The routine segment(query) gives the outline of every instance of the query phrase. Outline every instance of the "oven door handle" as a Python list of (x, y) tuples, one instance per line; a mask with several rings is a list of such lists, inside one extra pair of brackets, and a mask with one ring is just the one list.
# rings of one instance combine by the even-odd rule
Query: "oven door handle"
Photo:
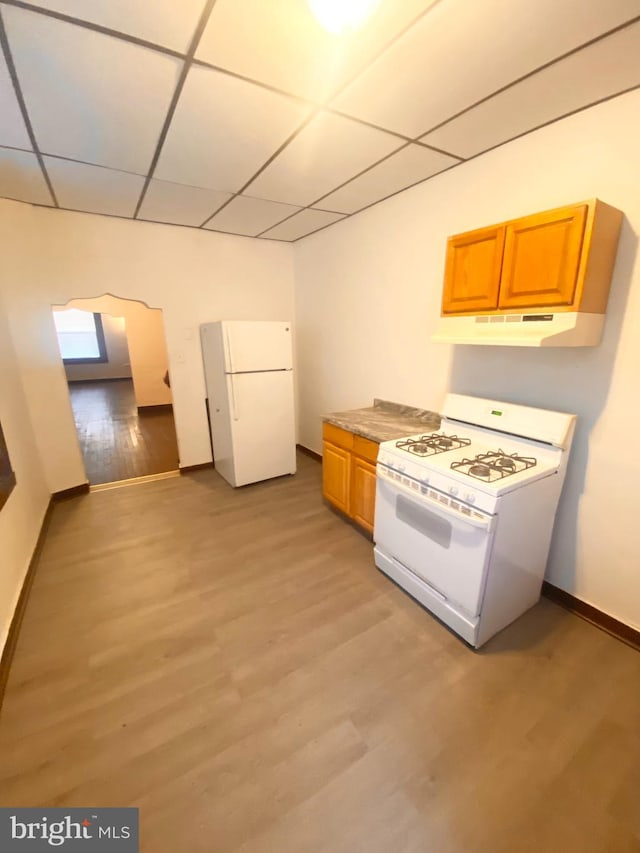
[(378, 475), (385, 482), (393, 487), (398, 491), (413, 499), (415, 503), (433, 512), (441, 517), (480, 529), (488, 531), (492, 528), (494, 520), (494, 516), (483, 514), (482, 518), (473, 517), (464, 515), (453, 509), (451, 509), (424, 496), (400, 482), (390, 478), (386, 473), (386, 468), (378, 462)]

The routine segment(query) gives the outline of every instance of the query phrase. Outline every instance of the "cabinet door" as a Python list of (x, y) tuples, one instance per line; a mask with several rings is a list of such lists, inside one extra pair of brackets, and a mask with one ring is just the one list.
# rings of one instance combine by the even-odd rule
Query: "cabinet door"
[(587, 206), (579, 205), (530, 216), (507, 224), (499, 304), (500, 309), (553, 306), (570, 306), (574, 300), (581, 256)]
[(354, 455), (352, 462), (351, 507), (351, 515), (355, 521), (371, 533), (373, 533), (375, 508), (376, 474), (375, 465)]
[(351, 455), (349, 451), (325, 441), (323, 441), (323, 461), (322, 465), (323, 483), (323, 496), (344, 513), (349, 514), (350, 489), (351, 477)]
[(504, 224), (451, 237), (448, 239), (442, 309), (442, 314), (461, 313), (496, 310), (498, 304), (498, 298), (505, 234)]

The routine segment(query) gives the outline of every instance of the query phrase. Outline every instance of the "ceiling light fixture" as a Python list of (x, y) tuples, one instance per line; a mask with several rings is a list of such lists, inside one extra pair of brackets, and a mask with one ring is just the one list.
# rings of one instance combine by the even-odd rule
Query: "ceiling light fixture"
[(362, 26), (381, 0), (307, 0), (310, 7), (315, 17), (325, 29), (334, 34), (341, 35), (348, 31), (353, 31)]

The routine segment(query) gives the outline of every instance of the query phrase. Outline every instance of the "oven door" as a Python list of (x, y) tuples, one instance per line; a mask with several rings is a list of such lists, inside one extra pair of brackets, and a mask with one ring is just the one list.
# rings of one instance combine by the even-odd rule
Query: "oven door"
[(466, 507), (454, 509), (447, 495), (441, 495), (439, 500), (420, 493), (420, 484), (405, 477), (400, 478), (384, 466), (378, 464), (374, 540), (389, 554), (452, 603), (461, 607), (468, 613), (475, 616), (479, 613), (486, 571), (492, 546), (495, 517)]

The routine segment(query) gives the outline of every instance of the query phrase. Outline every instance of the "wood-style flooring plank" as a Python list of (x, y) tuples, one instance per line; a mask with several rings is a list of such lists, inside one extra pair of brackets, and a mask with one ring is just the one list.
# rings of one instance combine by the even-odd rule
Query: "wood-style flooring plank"
[(4, 805), (139, 806), (143, 851), (206, 853), (509, 853), (513, 851), (611, 853), (640, 852), (640, 654), (545, 600), (475, 653), (374, 568), (371, 543), (327, 508), (321, 500), (320, 465), (300, 455), (298, 474), (234, 490), (213, 471), (90, 494), (55, 506), (21, 632), (0, 720), (0, 801)]

